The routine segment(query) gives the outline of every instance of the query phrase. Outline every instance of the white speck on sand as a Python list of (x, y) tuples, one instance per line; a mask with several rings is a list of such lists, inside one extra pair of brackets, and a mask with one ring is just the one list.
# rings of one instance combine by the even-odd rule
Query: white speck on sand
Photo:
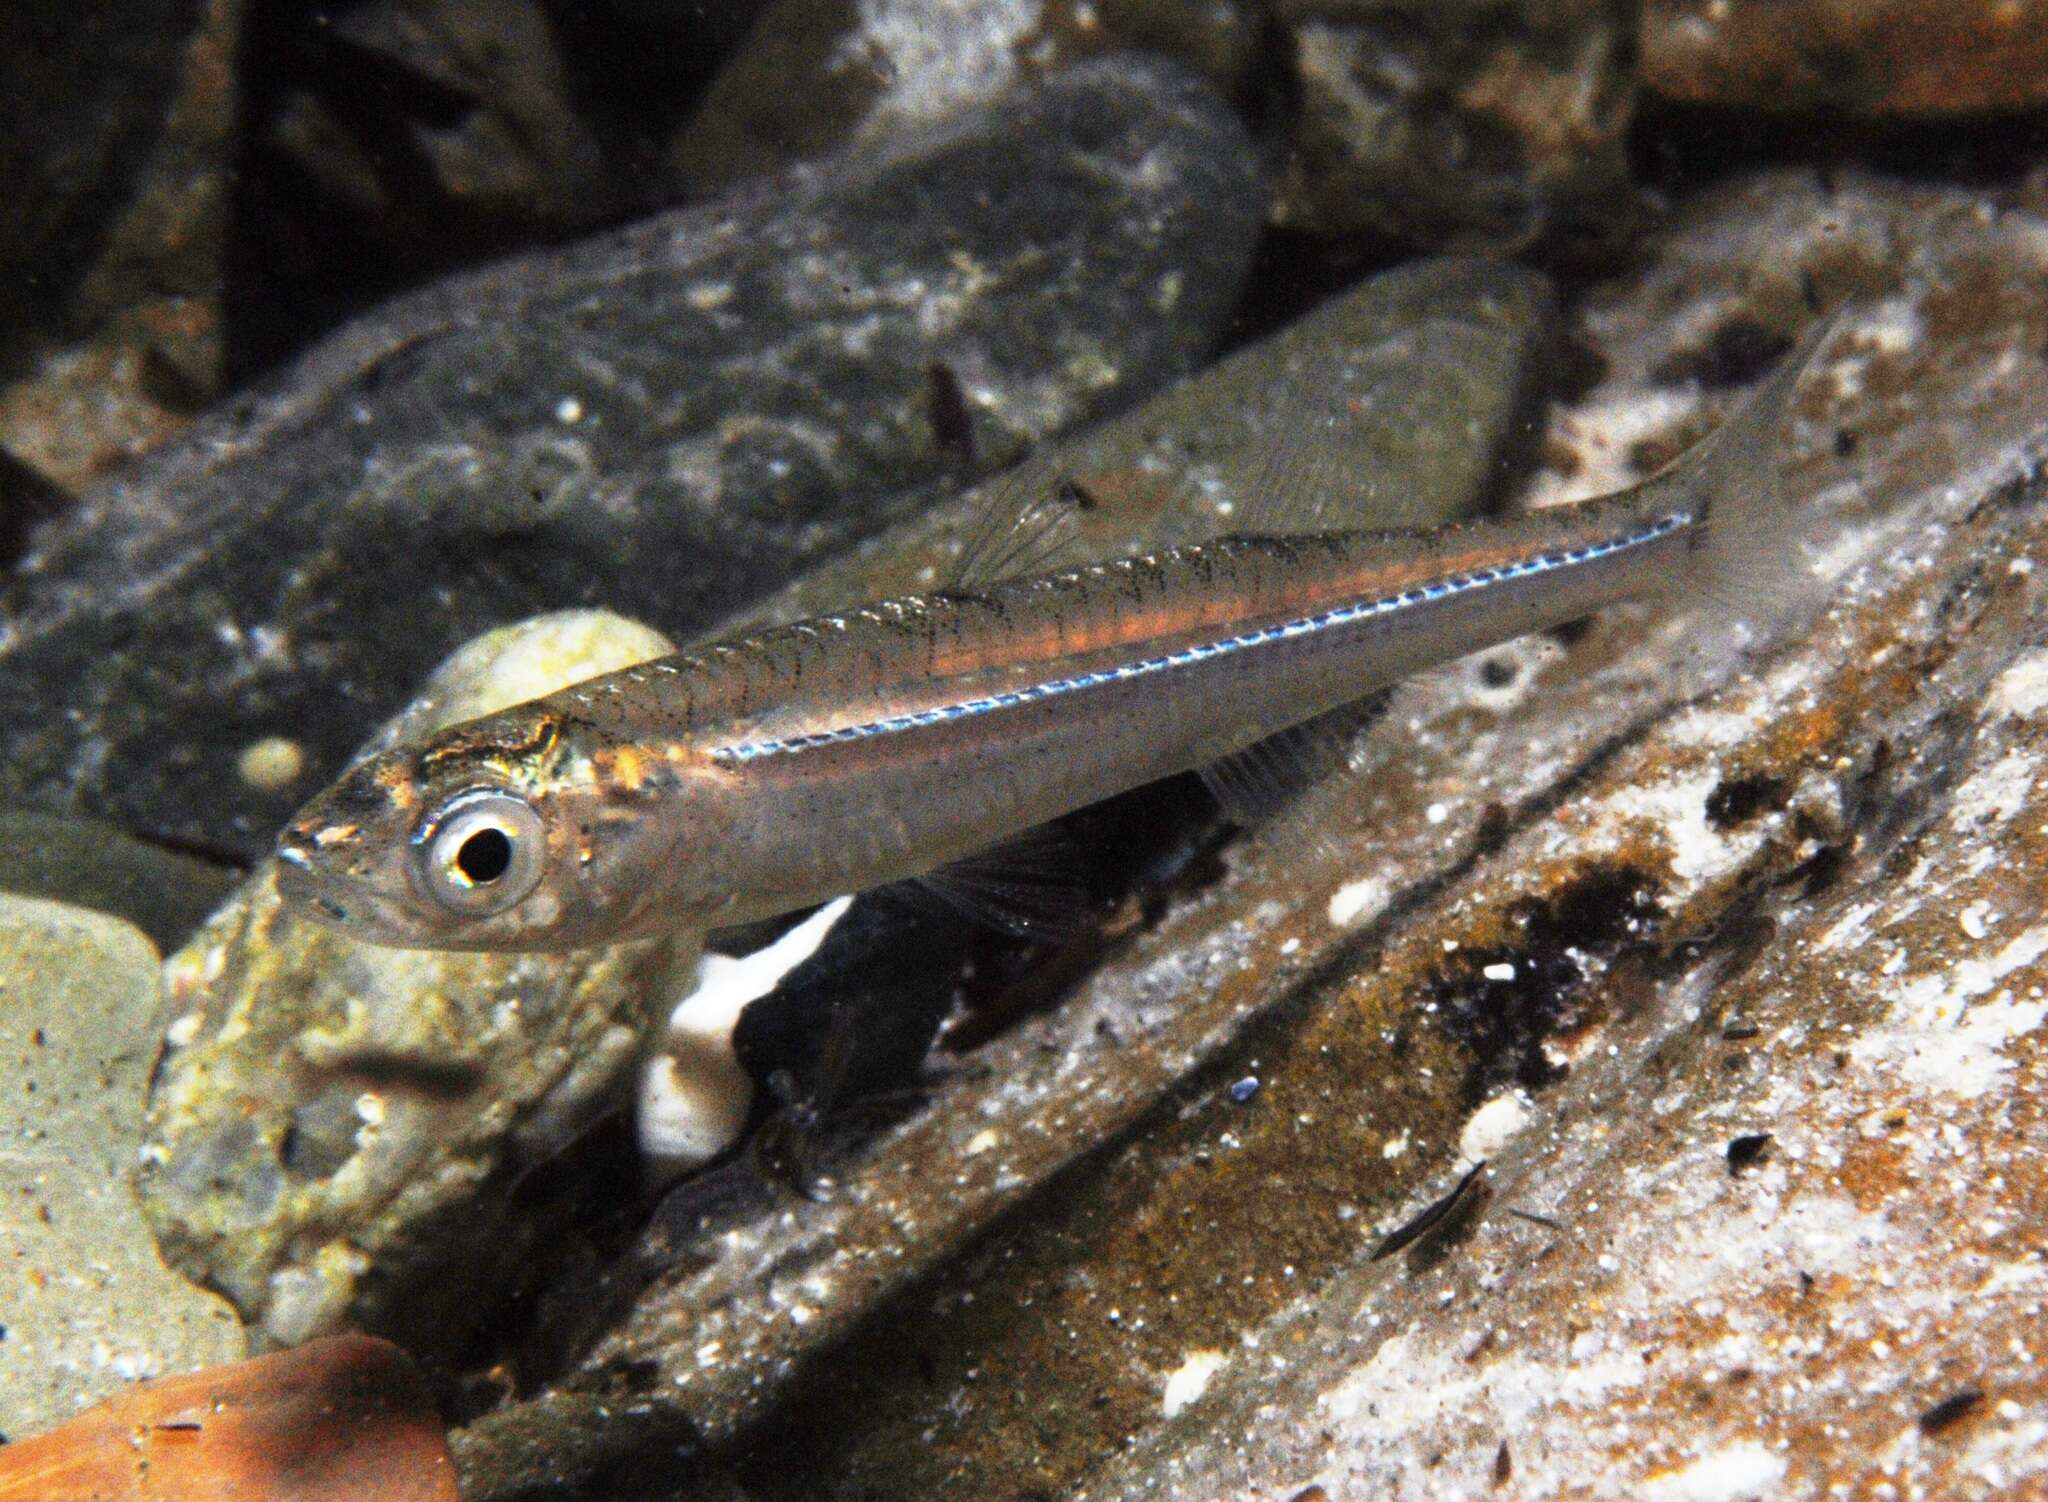
[(1460, 1134), (1460, 1151), (1467, 1160), (1474, 1162), (1496, 1156), (1503, 1147), (1536, 1119), (1527, 1097), (1516, 1091), (1509, 1091), (1494, 1097), (1483, 1104), (1468, 1118)]
[(1678, 1469), (1652, 1475), (1644, 1480), (1640, 1495), (1652, 1502), (1740, 1502), (1744, 1499), (1773, 1494), (1787, 1469), (1784, 1458), (1756, 1441), (1742, 1441), (1703, 1456)]
[(1187, 1353), (1181, 1366), (1170, 1375), (1166, 1383), (1163, 1400), (1163, 1412), (1166, 1419), (1174, 1418), (1201, 1398), (1213, 1377), (1227, 1362), (1227, 1356), (1218, 1350), (1196, 1350)]
[(1386, 906), (1391, 894), (1387, 884), (1377, 878), (1367, 877), (1346, 884), (1333, 893), (1328, 904), (1329, 920), (1334, 927), (1344, 928), (1377, 916)]

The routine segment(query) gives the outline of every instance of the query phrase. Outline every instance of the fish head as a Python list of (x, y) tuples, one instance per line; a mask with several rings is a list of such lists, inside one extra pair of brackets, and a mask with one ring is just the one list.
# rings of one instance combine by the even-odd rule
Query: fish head
[[(649, 931), (650, 897), (668, 852), (651, 850), (643, 787), (622, 789), (605, 777), (606, 760), (574, 744), (559, 717), (532, 705), (452, 727), (418, 746), (390, 748), (360, 760), (289, 822), (278, 839), (277, 885), (283, 900), (313, 920), (368, 942), (394, 947), (466, 950), (556, 950), (604, 943)], [(680, 926), (689, 914), (679, 910), (665, 927)]]

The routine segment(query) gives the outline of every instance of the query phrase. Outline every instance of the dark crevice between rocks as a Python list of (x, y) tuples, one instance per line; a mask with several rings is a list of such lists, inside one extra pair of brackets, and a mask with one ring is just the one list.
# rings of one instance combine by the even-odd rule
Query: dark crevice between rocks
[(1051, 942), (1016, 938), (985, 925), (975, 932), (969, 956), (970, 972), (960, 991), (962, 1014), (950, 1023), (940, 1044), (950, 1055), (966, 1055), (1029, 1017), (1049, 1010), (1135, 935), (1155, 925), (1174, 901), (1184, 900), (1220, 880), (1225, 871), (1221, 853), (1231, 832), (1198, 779), (1190, 775), (1166, 779), (1076, 812), (1057, 825), (1084, 863), (1074, 874), (1086, 892), (1096, 920), (1083, 933)]
[(32, 467), (23, 463), (5, 450), (0, 448), (0, 572), (12, 569), (28, 549), (36, 525), (69, 509), (71, 498)]
[(1629, 145), (1635, 179), (1647, 188), (1667, 194), (1689, 193), (1718, 178), (1770, 166), (1809, 166), (1830, 192), (1833, 172), (1854, 164), (1906, 179), (1993, 187), (2016, 180), (2036, 163), (2048, 142), (2048, 110), (1996, 116), (1962, 116), (1946, 121), (1893, 122), (1814, 113), (1772, 117), (1741, 108), (1676, 104), (1645, 94), (1640, 102)]
[(1710, 826), (1719, 831), (1731, 830), (1765, 814), (1783, 808), (1793, 791), (1787, 778), (1766, 774), (1723, 779), (1706, 797), (1705, 816)]
[[(363, 44), (319, 10), (290, 6), (255, 6), (244, 39), (243, 106), (224, 299), (229, 370), (237, 384), (272, 368), (340, 322), (410, 288), (511, 251), (582, 236), (664, 205), (658, 174), (663, 139), (693, 108), (749, 20), (744, 4), (636, 16), (619, 7), (590, 8), (560, 0), (546, 5), (550, 61), (561, 67), (574, 127), (589, 130), (600, 152), (572, 210), (526, 202), (494, 204), (450, 193), (420, 138), (456, 132), (493, 102), (430, 72), (428, 62)], [(352, 203), (277, 141), (279, 122), (294, 107), (321, 110), (343, 139), (323, 153), (330, 171), (344, 172), (359, 161), (372, 176), (373, 202)]]

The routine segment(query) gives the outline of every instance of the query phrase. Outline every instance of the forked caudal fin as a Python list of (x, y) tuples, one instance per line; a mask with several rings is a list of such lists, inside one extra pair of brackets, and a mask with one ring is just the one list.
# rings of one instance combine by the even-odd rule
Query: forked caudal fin
[(1794, 526), (1790, 524), (1784, 474), (1793, 398), (1819, 354), (1841, 325), (1844, 309), (1840, 306), (1814, 324), (1787, 356), (1720, 427), (1639, 488), (1640, 497), (1655, 498), (1658, 511), (1688, 514), (1699, 521), (1693, 566), (1672, 575), (1669, 592), (1686, 599), (1705, 599), (1743, 617), (1770, 616), (1787, 601), (1806, 562)]

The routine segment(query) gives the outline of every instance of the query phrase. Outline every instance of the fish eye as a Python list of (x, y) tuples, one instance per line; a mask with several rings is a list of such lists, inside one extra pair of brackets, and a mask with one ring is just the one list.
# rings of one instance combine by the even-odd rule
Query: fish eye
[(545, 831), (539, 815), (519, 796), (484, 787), (453, 795), (422, 823), (414, 839), (416, 877), (430, 897), (456, 913), (487, 917), (513, 906), (532, 891), (541, 876)]

